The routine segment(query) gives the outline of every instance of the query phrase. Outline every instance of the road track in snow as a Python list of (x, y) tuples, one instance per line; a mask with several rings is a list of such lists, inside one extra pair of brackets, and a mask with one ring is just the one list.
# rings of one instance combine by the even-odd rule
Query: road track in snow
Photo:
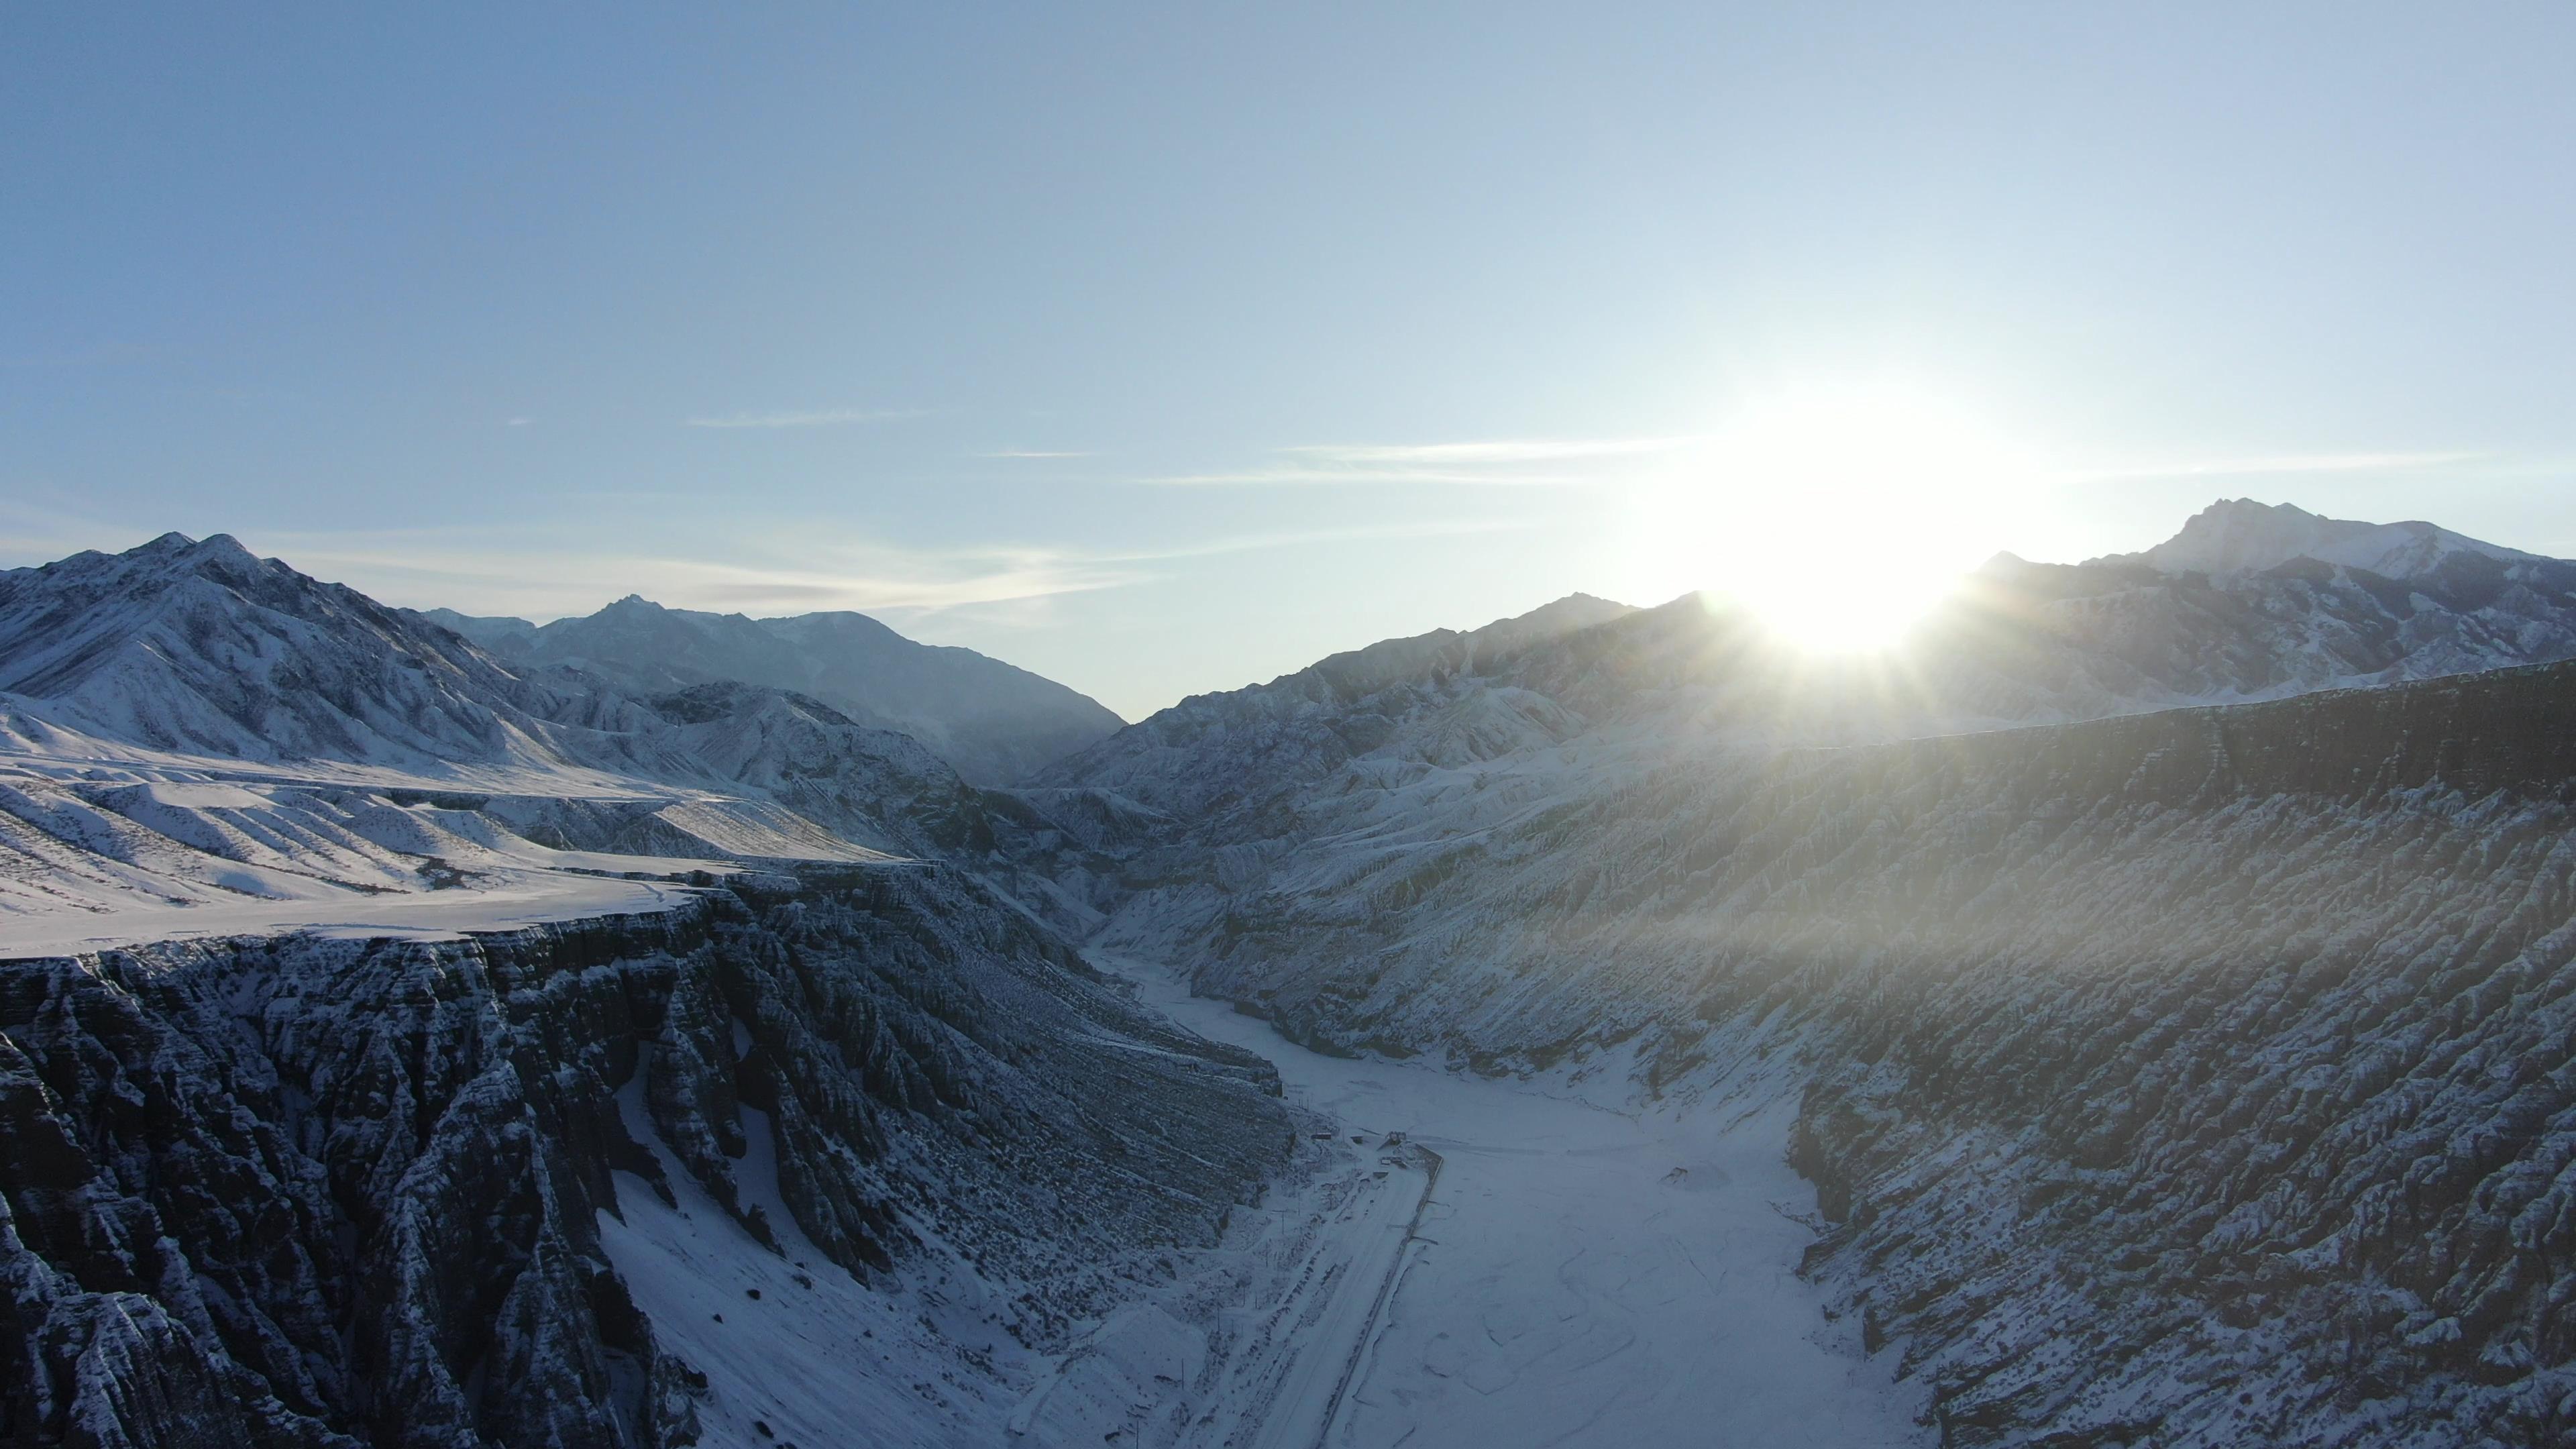
[(1428, 1148), (1413, 1146), (1407, 1150), (1429, 1160), (1426, 1179), (1392, 1259), (1377, 1286), (1367, 1314), (1351, 1344), (1350, 1352), (1324, 1406), (1321, 1423), (1313, 1440), (1314, 1449), (1327, 1449), (1333, 1428), (1338, 1421), (1344, 1400), (1359, 1377), (1362, 1361), (1375, 1340), (1382, 1316), (1404, 1273), (1407, 1250), (1420, 1239), (1423, 1216), (1431, 1204), (1444, 1160)]

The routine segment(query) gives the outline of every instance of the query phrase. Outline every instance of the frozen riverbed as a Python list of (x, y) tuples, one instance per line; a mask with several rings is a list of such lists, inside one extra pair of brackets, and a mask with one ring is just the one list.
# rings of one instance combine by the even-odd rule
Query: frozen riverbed
[[(1223, 1003), (1192, 998), (1176, 977), (1130, 961), (1101, 963), (1137, 980), (1146, 996), (1196, 1032), (1256, 1049), (1277, 1063), (1291, 1097), (1375, 1142), (1394, 1131), (1438, 1154), (1443, 1165), (1416, 1239), (1403, 1247), (1392, 1290), (1358, 1350), (1346, 1391), (1327, 1407), (1285, 1392), (1265, 1417), (1263, 1443), (1300, 1442), (1265, 1432), (1295, 1421), (1303, 1443), (1420, 1449), (1576, 1444), (1892, 1446), (1932, 1442), (1913, 1420), (1922, 1396), (1860, 1353), (1855, 1334), (1822, 1319), (1820, 1296), (1791, 1271), (1807, 1241), (1814, 1194), (1782, 1161), (1793, 1103), (1632, 1115), (1509, 1083), (1392, 1062), (1328, 1058), (1295, 1045)], [(1296, 1353), (1337, 1367), (1344, 1348), (1324, 1340), (1365, 1320), (1366, 1313), (1329, 1315), (1294, 1345)], [(1377, 1293), (1365, 1270), (1346, 1274), (1336, 1290), (1358, 1302)], [(1292, 1375), (1290, 1386), (1333, 1385), (1335, 1373)]]

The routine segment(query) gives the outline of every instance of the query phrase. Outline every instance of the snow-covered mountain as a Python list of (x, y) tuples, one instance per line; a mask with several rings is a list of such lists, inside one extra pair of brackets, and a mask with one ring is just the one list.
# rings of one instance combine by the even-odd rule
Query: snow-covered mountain
[(2564, 664), (2264, 704), (1850, 748), (1715, 752), (1600, 785), (1552, 760), (1487, 761), (1327, 815), (1305, 842), (1246, 849), (1202, 886), (1214, 911), (1150, 871), (1112, 936), (1198, 962), (1197, 983), (1318, 1046), (1498, 1073), (1605, 1072), (1705, 1113), (1784, 1089), (1803, 1101), (1795, 1147), (1832, 1224), (1807, 1264), (1906, 1373), (1930, 1385), (1946, 1444), (2145, 1441), (2165, 1444), (2555, 1442), (2571, 1430), (2566, 1168), (2576, 1157), (2576, 1077), (2565, 1068), (2575, 989), (2576, 665)]
[(415, 611), (435, 623), (459, 633), (489, 650), (502, 651), (533, 636), (537, 626), (531, 621), (513, 616), (472, 616), (449, 608), (440, 607)]
[[(1382, 642), (1257, 687), (1191, 698), (1048, 768), (1033, 783), (1047, 790), (1103, 790), (1157, 812), (1185, 817), (1243, 811), (1338, 775), (1316, 792), (1329, 797), (1479, 760), (1596, 738), (1623, 754), (1650, 755), (1720, 737), (1852, 742), (2284, 696), (2576, 657), (2576, 564), (2460, 542), (2405, 579), (2303, 556), (2235, 572), (2163, 571), (2136, 555), (2054, 566), (1999, 555), (1888, 655), (1813, 656), (1778, 642), (1753, 619), (1695, 596), (1639, 611), (1577, 596), (1480, 630)], [(2175, 545), (2237, 505), (2222, 505), (2194, 519)]]
[(2560, 997), (2576, 997), (2576, 899), (2564, 889), (2576, 778), (2576, 663), (2576, 613), (2576, 565), (2443, 542), (2405, 578), (2305, 555), (2170, 573), (2134, 556), (2066, 567), (1999, 561), (1889, 658), (1832, 662), (1783, 651), (1749, 620), (1687, 600), (1532, 636), (1491, 653), (1398, 640), (1250, 690), (1189, 700), (1051, 768), (1035, 797), (1124, 863), (1095, 879), (1104, 950), (1195, 963), (1194, 983), (1325, 1052), (1433, 1060), (1474, 1072), (1624, 1077), (1664, 1104), (1802, 1098), (1794, 1148), (1833, 1220), (1808, 1266), (1931, 1393), (1945, 1444), (2546, 1442), (2576, 1430), (2576, 1327), (2551, 1250), (2576, 1141), (2576, 1087), (2559, 1079)]
[(864, 614), (835, 612), (769, 619), (669, 609), (632, 595), (585, 617), (556, 620), (541, 627), (516, 618), (475, 618), (440, 609), (425, 615), (516, 665), (569, 666), (609, 680), (631, 692), (660, 693), (714, 681), (737, 681), (792, 690), (816, 697), (860, 722), (913, 735), (978, 784), (1004, 785), (1113, 732), (1124, 722), (1104, 707), (1067, 687), (967, 649), (918, 644)]
[(227, 535), (196, 542), (173, 532), (118, 556), (87, 552), (41, 567), (0, 572), (0, 692), (11, 708), (66, 728), (151, 748), (263, 761), (313, 757), (424, 770), (461, 763), (510, 763), (544, 756), (525, 719), (546, 706), (539, 695), (478, 650), (342, 586), (320, 583), (272, 561), (258, 560)]
[(1265, 1062), (1183, 1032), (1106, 984), (1047, 923), (1088, 919), (1034, 864), (1079, 879), (1079, 851), (1023, 800), (975, 788), (914, 737), (861, 724), (809, 695), (727, 680), (632, 694), (574, 669), (503, 663), (450, 630), (215, 539), (171, 537), (0, 576), (0, 1295), (0, 1438), (12, 1443), (655, 1446), (693, 1443), (990, 1442), (1080, 1324), (1173, 1284), (1173, 1249), (1205, 1250), (1287, 1156), (1291, 1128)]
[[(0, 575), (0, 825), (18, 847), (0, 859), (0, 917), (83, 915), (241, 894), (287, 901), (424, 888), (417, 857), (483, 862), (505, 884), (551, 849), (710, 859), (858, 859), (873, 854), (963, 860), (1013, 880), (1037, 910), (1066, 908), (1051, 884), (995, 856), (1001, 841), (1046, 828), (1020, 800), (975, 788), (914, 737), (858, 723), (810, 696), (730, 682), (634, 696), (576, 670), (505, 665), (445, 628), (250, 554), (231, 539), (166, 536), (120, 556), (89, 554)], [(461, 801), (471, 819), (422, 813)]]
[(2244, 498), (2218, 501), (2188, 521), (2176, 537), (2140, 554), (2117, 556), (2105, 561), (2140, 561), (2164, 573), (2256, 573), (2301, 558), (2363, 570), (2389, 579), (2411, 580), (2433, 572), (2454, 554), (2466, 554), (2511, 565), (2542, 561), (2539, 556), (2480, 541), (2421, 521), (2380, 524), (2325, 518), (2289, 504), (2270, 505)]
[[(1580, 596), (1477, 629), (1380, 642), (1253, 688), (1195, 697), (994, 791), (810, 689), (718, 670), (777, 626), (622, 604), (584, 622), (604, 657), (394, 610), (208, 539), (0, 574), (0, 930), (0, 972), (0, 1331), (6, 1432), (42, 1442), (765, 1443), (1214, 1443), (1493, 1436), (1468, 1406), (1663, 1334), (1617, 1383), (1690, 1373), (1689, 1314), (1639, 1284), (1759, 1274), (1701, 1194), (1786, 1153), (1815, 1191), (1805, 1277), (1877, 1381), (1900, 1372), (1944, 1445), (2551, 1443), (2576, 1435), (2576, 1016), (2576, 567), (2409, 524), (2383, 529), (2239, 503), (2213, 508), (2161, 548), (2064, 567), (1999, 558), (1888, 655), (1820, 659), (1697, 597), (1643, 610)], [(1548, 1163), (1612, 1172), (1583, 1122), (1625, 1102), (1615, 1186), (1635, 1210), (1610, 1245), (1569, 1221), (1498, 1222), (1487, 1197), (1565, 1212), (1553, 1165), (1496, 1175), (1470, 1159), (1523, 1151), (1507, 1109), (1460, 1137), (1406, 1116), (1358, 1138), (1280, 1105), (1261, 1061), (1174, 1028), (1103, 971), (1156, 961), (1350, 1070), (1303, 1075), (1380, 1112), (1387, 1062), (1427, 1063), (1553, 1093)], [(1752, 1122), (1731, 1170), (1694, 1143)]]

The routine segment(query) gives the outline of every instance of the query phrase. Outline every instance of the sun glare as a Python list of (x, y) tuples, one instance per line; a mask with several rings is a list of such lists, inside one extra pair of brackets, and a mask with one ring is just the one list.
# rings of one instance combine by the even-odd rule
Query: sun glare
[(1931, 394), (1903, 387), (1808, 389), (1757, 399), (1730, 417), (1642, 493), (1632, 524), (1638, 594), (1661, 599), (1694, 589), (1753, 612), (1785, 640), (1813, 650), (1866, 650), (1890, 645), (1991, 551), (1997, 524), (2028, 488), (2036, 472), (2017, 446), (1973, 412)]

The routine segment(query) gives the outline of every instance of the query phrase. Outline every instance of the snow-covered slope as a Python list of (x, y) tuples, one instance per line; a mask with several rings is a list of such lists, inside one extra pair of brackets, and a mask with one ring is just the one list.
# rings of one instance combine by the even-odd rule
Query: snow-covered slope
[(540, 695), (463, 641), (337, 585), (324, 584), (250, 554), (228, 535), (197, 542), (171, 533), (121, 555), (82, 553), (43, 567), (0, 572), (0, 707), (92, 734), (152, 748), (257, 761), (314, 757), (425, 770), (458, 763), (508, 763), (544, 758), (544, 747), (528, 738), (527, 712), (544, 708)]
[(55, 939), (116, 938), (108, 917), (141, 909), (167, 930), (170, 911), (270, 901), (266, 922), (324, 921), (349, 919), (357, 898), (467, 887), (443, 900), (472, 922), (477, 892), (527, 893), (563, 851), (708, 859), (853, 861), (888, 855), (961, 860), (1020, 891), (1033, 908), (1078, 925), (1084, 909), (1002, 849), (1015, 842), (1067, 869), (1032, 838), (1051, 829), (1024, 801), (976, 789), (914, 737), (861, 724), (812, 697), (732, 682), (633, 696), (573, 670), (504, 665), (450, 631), (246, 552), (231, 540), (167, 536), (120, 556), (89, 554), (0, 577), (0, 917)]
[(432, 622), (456, 632), (488, 650), (503, 651), (515, 642), (522, 643), (535, 632), (537, 626), (528, 620), (511, 616), (474, 616), (441, 607), (417, 611)]
[(2142, 553), (2105, 561), (2141, 561), (2162, 572), (2246, 573), (2267, 570), (2300, 557), (2405, 581), (2434, 571), (2450, 556), (2463, 553), (2512, 565), (2542, 561), (2539, 556), (2473, 539), (2422, 521), (2380, 524), (2325, 518), (2289, 504), (2269, 505), (2242, 498), (2218, 501), (2188, 521), (2176, 537)]
[(1102, 793), (1161, 814), (1195, 817), (1304, 786), (1400, 740), (1405, 755), (1456, 762), (1553, 742), (1581, 728), (1581, 721), (1553, 701), (1514, 687), (1506, 670), (1523, 652), (1637, 612), (1625, 605), (1575, 594), (1528, 614), (1466, 632), (1443, 630), (1340, 654), (1261, 686), (1191, 698), (1043, 771), (1031, 785), (1041, 798), (1056, 790)]
[(1999, 556), (1887, 655), (1813, 656), (1779, 643), (1750, 618), (1693, 596), (1641, 611), (1576, 598), (1475, 632), (1386, 641), (1254, 688), (1191, 698), (1047, 769), (1035, 783), (1041, 792), (1105, 792), (1154, 813), (1193, 822), (1200, 839), (1234, 843), (1296, 828), (1281, 817), (1289, 803), (1385, 789), (1441, 769), (1569, 747), (1584, 771), (1614, 757), (1647, 758), (1721, 739), (1855, 742), (2308, 693), (2576, 657), (2576, 564), (2479, 547), (2453, 547), (2405, 580), (2302, 557), (2253, 571), (2167, 573), (2133, 557), (2062, 567)]
[(964, 648), (919, 645), (864, 614), (837, 612), (769, 619), (669, 609), (631, 595), (587, 617), (561, 619), (538, 628), (518, 619), (472, 618), (441, 609), (424, 615), (519, 665), (570, 666), (603, 677), (632, 692), (660, 693), (714, 681), (739, 681), (806, 693), (865, 723), (914, 735), (978, 784), (1005, 784), (1118, 729), (1122, 722), (1103, 706), (1062, 685)]
[(1808, 1078), (1800, 1156), (1840, 1223), (1810, 1262), (1935, 1391), (1952, 1444), (2136, 1439), (2172, 1444), (2549, 1441), (2570, 1431), (2571, 1328), (2560, 1248), (2576, 1131), (2576, 1079), (2566, 1068), (2575, 986), (2576, 666), (2562, 665), (2233, 709), (1673, 766), (1620, 792), (1487, 824), (1479, 803), (1510, 784), (1461, 782), (1365, 839), (1283, 863), (1195, 939), (1201, 988), (1240, 999), (1315, 1042), (1508, 1072), (1632, 1056), (1648, 1088), (1682, 1098), (1783, 1061)]
[(2556, 1242), (2576, 1136), (2559, 999), (2576, 991), (2567, 802), (2576, 796), (2576, 664), (2494, 669), (2576, 654), (2576, 566), (2452, 546), (2405, 579), (2304, 556), (2253, 571), (2167, 573), (2139, 560), (1994, 567), (1891, 660), (1805, 660), (1695, 601), (1619, 617), (1479, 661), (1429, 656), (1337, 687), (1322, 669), (1168, 711), (1057, 767), (1039, 797), (1059, 819), (1084, 808), (1123, 869), (1099, 877), (1100, 949), (1195, 963), (1195, 982), (1316, 1047), (1513, 1074), (1636, 1069), (1636, 1089), (1673, 1110), (1787, 1078), (1804, 1088), (1797, 1152), (1837, 1219), (1809, 1266), (1930, 1391), (1948, 1444), (2548, 1442), (2575, 1431), (2576, 1331)]

